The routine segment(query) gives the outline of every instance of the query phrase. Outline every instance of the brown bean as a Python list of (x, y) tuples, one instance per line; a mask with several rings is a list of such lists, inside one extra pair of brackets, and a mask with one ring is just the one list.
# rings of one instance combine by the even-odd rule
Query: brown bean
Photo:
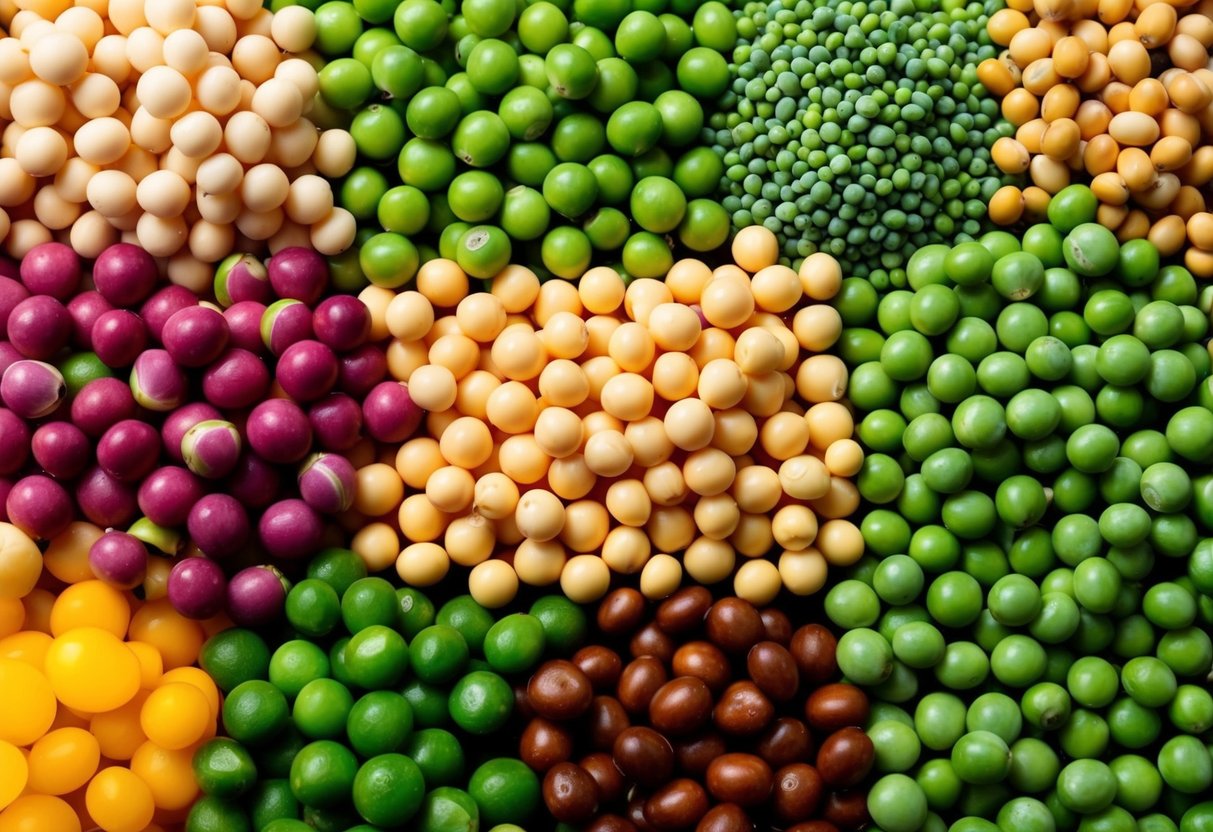
[(593, 748), (605, 751), (611, 749), (617, 736), (631, 724), (628, 714), (616, 698), (604, 695), (595, 697), (591, 702), (588, 721), (588, 735)]
[(789, 764), (808, 759), (812, 749), (812, 738), (808, 729), (802, 721), (791, 717), (779, 717), (761, 736), (755, 747), (756, 753), (776, 769)]
[(655, 618), (657, 625), (665, 632), (671, 634), (681, 634), (701, 625), (705, 615), (712, 604), (712, 596), (709, 590), (701, 585), (680, 590), (669, 597), (658, 606)]
[(668, 675), (662, 662), (655, 657), (645, 656), (634, 660), (626, 666), (621, 674), (616, 690), (618, 699), (626, 711), (633, 715), (647, 713), (651, 699), (658, 689), (668, 681)]
[(753, 832), (754, 827), (752, 822), (742, 808), (734, 804), (724, 803), (714, 807), (700, 820), (695, 832)]
[(727, 753), (713, 760), (706, 771), (706, 784), (713, 797), (722, 802), (735, 803), (741, 806), (756, 806), (766, 801), (771, 794), (773, 779), (771, 767), (758, 756), (744, 753)]
[(653, 828), (644, 815), (644, 808), (646, 800), (645, 796), (637, 794), (630, 799), (626, 808), (626, 816), (630, 823), (641, 832), (653, 832)]
[(854, 685), (842, 683), (833, 683), (818, 688), (806, 699), (805, 712), (808, 723), (812, 728), (824, 731), (833, 731), (846, 726), (862, 725), (866, 722), (870, 708), (868, 700), (863, 691)]
[(817, 811), (824, 791), (822, 777), (812, 766), (804, 763), (794, 763), (780, 769), (775, 775), (773, 804), (775, 813), (785, 823), (793, 823), (809, 819)]
[(870, 738), (859, 727), (847, 726), (833, 733), (822, 742), (816, 758), (816, 767), (824, 782), (834, 788), (843, 788), (857, 785), (871, 770), (874, 760), (874, 747)]
[(542, 788), (543, 798), (549, 812), (556, 820), (567, 823), (579, 824), (588, 821), (597, 810), (598, 804), (597, 786), (591, 776), (582, 768), (572, 763), (562, 762), (551, 768), (544, 777)]
[(837, 641), (832, 632), (823, 626), (816, 624), (809, 624), (801, 627), (793, 634), (789, 646), (802, 678), (805, 682), (820, 683), (833, 677), (838, 671), (836, 656)]
[(612, 751), (617, 766), (626, 777), (644, 786), (654, 787), (669, 781), (674, 769), (674, 752), (669, 740), (651, 728), (636, 726), (624, 730), (616, 739)]
[(786, 647), (790, 642), (792, 634), (792, 628), (790, 620), (786, 614), (777, 608), (768, 607), (760, 611), (760, 616), (763, 622), (766, 639), (773, 641)]
[(554, 720), (568, 720), (581, 715), (587, 710), (593, 697), (593, 689), (589, 679), (575, 664), (564, 660), (552, 660), (544, 663), (532, 676), (528, 684), (527, 691), (531, 706), (539, 716)]
[(633, 658), (638, 658), (644, 656), (653, 656), (659, 659), (664, 663), (669, 663), (676, 649), (676, 645), (672, 638), (663, 631), (654, 623), (649, 623), (635, 633), (629, 643), (629, 651)]
[(765, 637), (765, 630), (762, 620), (757, 611), (749, 602), (739, 598), (729, 597), (716, 602), (709, 610), (705, 618), (706, 633), (709, 639), (727, 653), (743, 653)]
[(813, 820), (795, 824), (786, 828), (783, 832), (839, 832), (838, 827), (829, 821), (821, 820)]
[(611, 814), (601, 815), (585, 828), (585, 832), (638, 832), (637, 827), (629, 820), (619, 815)]
[(646, 609), (646, 600), (640, 592), (632, 588), (620, 588), (611, 592), (603, 598), (598, 607), (597, 614), (597, 626), (602, 632), (614, 635), (622, 635), (633, 631), (641, 625)]
[(514, 696), (514, 707), (513, 714), (523, 721), (529, 720), (536, 715), (531, 705), (527, 692), (527, 686), (525, 682), (519, 682), (512, 685)]
[(612, 804), (622, 799), (625, 794), (626, 786), (623, 776), (616, 765), (613, 758), (610, 754), (602, 752), (595, 752), (583, 758), (579, 764), (593, 779), (597, 785), (600, 805)]
[(644, 804), (644, 815), (652, 827), (660, 832), (674, 832), (694, 827), (707, 811), (709, 807), (708, 797), (702, 786), (694, 780), (683, 778), (670, 782), (652, 794)]
[(713, 712), (713, 719), (718, 728), (728, 734), (737, 735), (751, 735), (759, 733), (770, 723), (774, 716), (774, 706), (756, 685), (749, 681), (739, 681), (730, 685), (720, 697)]
[(529, 722), (520, 739), (520, 758), (531, 768), (540, 773), (545, 772), (558, 763), (567, 761), (572, 757), (573, 741), (571, 734), (562, 726), (542, 718), (536, 717)]
[(574, 654), (571, 660), (586, 676), (595, 690), (612, 690), (617, 683), (623, 668), (622, 660), (616, 651), (595, 644), (581, 649)]
[(712, 760), (727, 752), (727, 746), (724, 739), (719, 733), (709, 732), (692, 739), (675, 745), (675, 751), (679, 767), (687, 775), (698, 777), (705, 773)]
[(727, 656), (715, 645), (706, 641), (692, 641), (678, 648), (671, 660), (672, 672), (677, 676), (692, 676), (701, 679), (713, 693), (719, 693), (726, 687), (732, 676), (731, 670)]
[(682, 736), (692, 733), (704, 725), (710, 717), (713, 703), (711, 691), (703, 681), (693, 676), (682, 676), (668, 682), (656, 691), (649, 705), (649, 721), (654, 728), (669, 736)]
[(869, 823), (870, 819), (867, 809), (866, 793), (857, 790), (845, 792), (833, 792), (827, 799), (822, 813), (825, 820), (833, 824), (841, 830), (859, 830)]
[(778, 702), (786, 702), (794, 697), (799, 686), (799, 672), (791, 653), (784, 647), (773, 641), (762, 641), (752, 647), (747, 655), (747, 670), (751, 679), (770, 698)]

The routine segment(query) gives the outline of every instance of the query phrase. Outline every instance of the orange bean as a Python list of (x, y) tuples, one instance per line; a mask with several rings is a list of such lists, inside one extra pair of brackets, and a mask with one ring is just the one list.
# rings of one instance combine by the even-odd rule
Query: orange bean
[(1102, 204), (1097, 208), (1096, 218), (1096, 222), (1113, 231), (1120, 226), (1124, 220), (1128, 215), (1130, 209), (1126, 206), (1117, 206)]
[(1063, 161), (1070, 159), (1078, 152), (1081, 135), (1078, 125), (1072, 119), (1066, 118), (1051, 122), (1041, 141), (1041, 149), (1044, 154), (1054, 160)]
[(1018, 187), (1011, 185), (1006, 185), (997, 190), (990, 199), (988, 210), (989, 218), (995, 223), (1001, 225), (1009, 225), (1018, 221), (1024, 212), (1025, 202), (1023, 193)]
[(1173, 255), (1182, 248), (1185, 237), (1185, 222), (1178, 216), (1173, 214), (1163, 217), (1156, 221), (1150, 229), (1146, 238), (1158, 249), (1160, 254), (1165, 257)]
[(1111, 26), (1123, 21), (1128, 15), (1132, 6), (1132, 0), (1099, 0), (1097, 8), (1097, 14), (1100, 21), (1106, 25)]
[(1033, 5), (1032, 0), (1009, 0), (1006, 4), (1007, 7), (1021, 12), (1028, 13), (1033, 11)]
[(1078, 124), (1084, 140), (1089, 140), (1095, 136), (1106, 132), (1113, 114), (1101, 101), (1091, 99), (1082, 102), (1074, 118)]
[(1041, 153), (1041, 141), (1048, 125), (1042, 118), (1035, 118), (1017, 127), (1015, 139), (1026, 148), (1029, 154)]
[(1080, 140), (1076, 150), (1066, 161), (1067, 166), (1075, 173), (1080, 174), (1084, 179), (1088, 174), (1084, 164), (1084, 153), (1087, 142)]
[(1157, 174), (1147, 154), (1139, 148), (1130, 147), (1122, 150), (1118, 156), (1116, 170), (1130, 189), (1135, 192), (1145, 189), (1157, 178)]
[(1058, 119), (1069, 119), (1074, 117), (1080, 104), (1080, 94), (1073, 85), (1060, 83), (1053, 86), (1046, 91), (1041, 101), (1041, 116), (1047, 122), (1052, 122)]
[(1131, 210), (1116, 232), (1117, 239), (1122, 244), (1130, 240), (1145, 238), (1151, 226), (1149, 218), (1142, 210)]
[(1042, 21), (1060, 21), (1072, 16), (1076, 5), (1075, 0), (1034, 0), (1034, 10)]
[(1050, 52), (1055, 44), (1062, 38), (1069, 34), (1069, 27), (1067, 22), (1060, 20), (1046, 20), (1042, 19), (1037, 23), (1037, 27), (1046, 32), (1049, 36), (1051, 41)]
[(1019, 125), (1039, 115), (1039, 103), (1034, 95), (1021, 87), (1011, 91), (1007, 96), (1003, 98), (1001, 108), (1004, 116), (1014, 125)]
[(1213, 19), (1204, 14), (1198, 13), (1194, 14), (1186, 14), (1178, 20), (1175, 32), (1192, 36), (1207, 48), (1213, 47)]
[(1198, 188), (1207, 185), (1213, 178), (1213, 146), (1206, 145), (1199, 147), (1194, 151), (1192, 160), (1177, 172), (1183, 182), (1187, 184)]
[(1115, 172), (1105, 172), (1093, 178), (1090, 186), (1093, 193), (1102, 203), (1117, 206), (1126, 204), (1130, 197), (1130, 191), (1121, 176)]
[(1114, 115), (1130, 110), (1128, 101), (1131, 90), (1130, 85), (1117, 81), (1112, 81), (1105, 86), (1101, 94), (1101, 99)]
[(1108, 134), (1100, 134), (1089, 139), (1084, 150), (1083, 158), (1084, 164), (1088, 172), (1093, 175), (1116, 169), (1120, 148), (1117, 142)]
[(1020, 174), (1025, 172), (1028, 168), (1030, 157), (1028, 150), (1024, 146), (1014, 139), (1009, 137), (1000, 137), (991, 148), (991, 158), (1002, 172), (1010, 174)]
[(1201, 212), (1192, 216), (1186, 223), (1187, 238), (1197, 247), (1208, 250), (1213, 250), (1213, 214), (1206, 212)]
[(1204, 67), (1209, 59), (1207, 48), (1193, 36), (1186, 34), (1176, 34), (1167, 45), (1168, 54), (1173, 64), (1178, 67), (1192, 71)]
[(1175, 8), (1165, 3), (1153, 3), (1142, 10), (1134, 24), (1137, 36), (1141, 42), (1148, 50), (1166, 43), (1170, 40), (1175, 30), (1178, 19), (1178, 15)]
[(991, 15), (987, 23), (987, 30), (993, 42), (1001, 46), (1007, 46), (1016, 33), (1031, 26), (1029, 19), (1023, 12), (1008, 8), (1004, 8)]
[(1169, 96), (1162, 82), (1154, 78), (1145, 78), (1137, 83), (1130, 92), (1129, 103), (1132, 110), (1152, 116), (1157, 116), (1166, 109), (1169, 104)]
[(1213, 252), (1194, 247), (1190, 247), (1185, 250), (1184, 259), (1184, 266), (1196, 276), (1203, 278), (1213, 277)]
[(1174, 67), (1174, 72), (1166, 86), (1169, 98), (1174, 107), (1186, 113), (1194, 114), (1204, 109), (1213, 99), (1213, 92), (1195, 75)]
[(1167, 172), (1159, 175), (1148, 189), (1134, 194), (1135, 200), (1146, 209), (1154, 211), (1160, 211), (1172, 203), (1177, 195), (1181, 186), (1180, 181), (1175, 174)]
[(1201, 138), (1202, 122), (1195, 116), (1185, 113), (1174, 108), (1164, 111), (1159, 120), (1160, 129), (1163, 136), (1176, 136), (1184, 138), (1194, 146), (1202, 143)]
[(1202, 193), (1196, 188), (1190, 185), (1183, 185), (1175, 199), (1168, 209), (1171, 214), (1178, 216), (1186, 222), (1192, 215), (1206, 210), (1206, 202)]
[(1091, 19), (1082, 19), (1073, 23), (1071, 30), (1072, 35), (1080, 39), (1087, 45), (1089, 52), (1106, 54), (1109, 47), (1107, 31), (1098, 21)]
[[(1108, 57), (1112, 72), (1119, 81), (1131, 86), (1150, 75), (1151, 63), (1149, 53), (1130, 31), (1131, 39), (1124, 39), (1113, 42), (1109, 50)], [(1116, 28), (1110, 35), (1110, 42), (1116, 33)]]
[(1024, 68), (1021, 84), (1027, 90), (1037, 96), (1042, 96), (1061, 83), (1061, 78), (1054, 69), (1052, 57), (1044, 57), (1034, 61)]
[(1037, 155), (1031, 161), (1029, 167), (1030, 176), (1034, 184), (1051, 195), (1056, 193), (1069, 184), (1071, 179), (1070, 171), (1064, 162), (1042, 155)]
[(1014, 89), (1017, 83), (1004, 63), (995, 58), (988, 58), (978, 65), (977, 74), (979, 82), (985, 86), (988, 91), (997, 97), (1002, 97)]
[(1109, 62), (1105, 54), (1096, 52), (1091, 54), (1089, 63), (1085, 72), (1074, 81), (1080, 91), (1089, 95), (1097, 93), (1101, 90), (1110, 82), (1112, 75)]
[(1056, 73), (1064, 78), (1077, 78), (1085, 71), (1089, 63), (1090, 49), (1087, 43), (1078, 37), (1072, 35), (1063, 38), (1054, 45), (1052, 56)]
[(1038, 222), (1047, 218), (1047, 208), (1052, 194), (1040, 187), (1032, 186), (1025, 189), (1023, 193), (1024, 201), (1024, 214), (1026, 219), (1033, 222)]
[(1167, 136), (1159, 140), (1150, 150), (1150, 158), (1157, 171), (1172, 171), (1180, 169), (1192, 158), (1192, 146), (1186, 139), (1178, 136)]
[(1139, 112), (1127, 111), (1118, 113), (1113, 117), (1109, 125), (1108, 132), (1119, 144), (1141, 147), (1149, 146), (1159, 138), (1160, 128), (1158, 123), (1152, 116)]
[(1052, 53), (1053, 43), (1048, 32), (1037, 27), (1022, 30), (1015, 34), (1010, 43), (1008, 49), (1010, 56), (1020, 68), (1026, 67), (1034, 61), (1048, 56)]
[(1139, 42), (1137, 38), (1136, 31), (1132, 23), (1128, 21), (1123, 21), (1111, 27), (1108, 31), (1109, 43), (1109, 50), (1117, 43), (1123, 41)]

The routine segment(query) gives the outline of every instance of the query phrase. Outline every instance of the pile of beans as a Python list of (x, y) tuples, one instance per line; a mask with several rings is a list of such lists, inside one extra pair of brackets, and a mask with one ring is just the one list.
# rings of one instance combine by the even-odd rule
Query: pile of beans
[(595, 263), (619, 263), (634, 277), (660, 277), (672, 262), (668, 233), (691, 251), (713, 251), (729, 238), (729, 218), (714, 196), (723, 168), (719, 157), (701, 142), (705, 104), (724, 94), (731, 75), (725, 55), (737, 35), (730, 9), (720, 2), (656, 4), (651, 12), (628, 3), (440, 3), (435, 0), (410, 0), (404, 3), (330, 1), (315, 9), (316, 48), (328, 61), (319, 74), (319, 100), (352, 134), (360, 162), (339, 185), (339, 201), (367, 231), (359, 239), (361, 267), (375, 284), (398, 288), (412, 278), (420, 263), (439, 253), (476, 277), (489, 278), (509, 262), (525, 262), (571, 280)]
[(320, 131), (308, 117), (318, 84), (316, 69), (304, 58), (317, 32), (312, 15), (300, 8), (273, 15), (256, 0), (215, 4), (183, 0), (120, 0), (103, 7), (105, 18), (90, 6), (56, 2), (23, 5), (7, 22), (11, 36), (0, 39), (4, 159), (0, 159), (0, 238), (15, 258), (53, 238), (69, 244), (82, 256), (92, 258), (118, 240), (136, 243), (156, 257), (170, 258), (170, 272), (196, 276), (234, 250), (247, 250), (268, 239), (273, 250), (308, 244), (331, 255), (353, 243), (356, 222), (346, 210), (334, 207), (331, 186), (322, 176), (342, 176), (354, 163), (354, 144), (345, 130)]
[(349, 518), (354, 548), (380, 569), (394, 564), (405, 582), (424, 587), (443, 579), (451, 562), (471, 569), (471, 591), (484, 604), (497, 607), (512, 598), (519, 581), (536, 587), (556, 583), (576, 602), (596, 601), (607, 591), (612, 574), (638, 575), (645, 595), (662, 598), (679, 585), (684, 571), (699, 583), (718, 583), (734, 575), (734, 592), (758, 604), (767, 605), (784, 585), (800, 596), (818, 591), (830, 565), (850, 565), (862, 552), (859, 530), (844, 518), (856, 508), (859, 496), (849, 479), (863, 463), (849, 411), (839, 401), (848, 380), (841, 360), (823, 353), (840, 333), (839, 314), (822, 302), (834, 295), (842, 277), (837, 262), (823, 253), (807, 259), (799, 273), (778, 264), (775, 236), (758, 227), (740, 233), (732, 244), (735, 263), (714, 269), (693, 259), (677, 262), (663, 282), (640, 278), (627, 285), (618, 272), (601, 266), (586, 273), (576, 285), (556, 279), (541, 283), (530, 269), (510, 265), (492, 280), (490, 293), (468, 294), (468, 278), (455, 262), (438, 259), (421, 267), (415, 289), (398, 293), (371, 286), (360, 295), (371, 309), (374, 331), (385, 329), (394, 337), (386, 351), (388, 369), (413, 404), (425, 410), (424, 430), (401, 445), (393, 464), (381, 462), (360, 472), (359, 513)]
[[(195, 747), (215, 735), (220, 695), (210, 676), (193, 666), (206, 635), (202, 625), (178, 615), (164, 598), (164, 586), (150, 586), (145, 600), (94, 579), (89, 567), (87, 535), (75, 534), (58, 539), (44, 553), (15, 526), (0, 522), (0, 686), (5, 700), (0, 713), (0, 807), (4, 828), (16, 830), (150, 830), (181, 821), (199, 792), (190, 766)], [(215, 620), (206, 625), (217, 629), (224, 624)]]
[(495, 736), (510, 724), (516, 701), (511, 679), (524, 680), (546, 650), (565, 653), (585, 635), (585, 612), (561, 596), (540, 597), (529, 610), (497, 619), (468, 596), (454, 597), (438, 608), (426, 595), (372, 576), (355, 552), (334, 548), (313, 559), (287, 598), (287, 627), (268, 640), (250, 629), (231, 628), (215, 635), (202, 647), (200, 662), (223, 692), (222, 727), (226, 736), (199, 747), (192, 765), (205, 796), (191, 808), (187, 829), (250, 829), (290, 832), (318, 829), (488, 829), (497, 824), (525, 824), (540, 806), (540, 779), (517, 759), (500, 756)]
[(1059, 191), (1047, 209), (1051, 223), (1032, 226), (1019, 237), (993, 231), (974, 243), (921, 249), (907, 267), (910, 289), (879, 299), (864, 280), (844, 281), (839, 304), (859, 437), (869, 452), (856, 483), (868, 507), (860, 525), (867, 554), (825, 597), (825, 613), (842, 629), (836, 656), (845, 677), (887, 703), (867, 726), (881, 779), (871, 787), (868, 806), (876, 825), (888, 832), (950, 827), (954, 832), (1032, 829), (1176, 830), (1204, 828), (1213, 818), (1213, 804), (1199, 802), (1213, 782), (1204, 736), (1213, 725), (1213, 699), (1205, 683), (1213, 661), (1210, 482), (1206, 467), (1213, 456), (1208, 333), (1210, 296), (1182, 266), (1160, 267), (1157, 249), (1144, 239), (1118, 244), (1113, 232), (1094, 221), (1098, 202), (1084, 185)]
[(593, 832), (739, 832), (760, 828), (779, 828), (794, 832), (834, 832), (861, 828), (868, 822), (862, 785), (874, 761), (873, 745), (858, 727), (868, 719), (869, 703), (861, 689), (836, 681), (835, 638), (827, 629), (812, 623), (794, 631), (787, 615), (771, 606), (761, 610), (736, 596), (716, 600), (703, 586), (680, 590), (650, 610), (642, 594), (632, 589), (616, 589), (598, 604), (595, 636), (604, 640), (581, 648), (571, 659), (546, 661), (531, 677), (519, 705), (531, 717), (520, 744), (521, 759), (543, 775), (543, 800), (554, 819)]
[(1015, 0), (989, 18), (988, 31), (994, 42), (1006, 48), (1001, 56), (984, 61), (979, 68), (980, 81), (1002, 100), (1002, 112), (1016, 127), (1015, 137), (1000, 138), (991, 151), (995, 163), (1004, 173), (1029, 175), (1033, 184), (1027, 189), (1007, 185), (990, 200), (990, 219), (999, 224), (1041, 220), (1051, 196), (1084, 173), (1101, 204), (1096, 220), (1115, 231), (1120, 241), (1147, 238), (1166, 256), (1182, 253), (1185, 265), (1198, 277), (1213, 277), (1213, 219), (1206, 210), (1207, 184), (1213, 180), (1213, 151), (1208, 112), (1213, 100), (1213, 74), (1208, 67), (1213, 39), (1213, 6), (1206, 2), (1156, 3), (1105, 2), (1095, 3)]
[(977, 64), (996, 53), (985, 30), (990, 4), (955, 2), (943, 8), (900, 0), (864, 2), (847, 0), (777, 1), (741, 3), (737, 22), (739, 41), (732, 53), (738, 71), (721, 106), (726, 110), (708, 121), (727, 172), (721, 182), (724, 206), (737, 229), (758, 224), (779, 234), (781, 260), (798, 268), (802, 259), (819, 250), (838, 256), (847, 274), (869, 278), (881, 288), (904, 284), (904, 264), (915, 249), (927, 244), (969, 239), (980, 231), (988, 200), (1005, 180), (990, 164), (989, 146), (1012, 131), (978, 81)]

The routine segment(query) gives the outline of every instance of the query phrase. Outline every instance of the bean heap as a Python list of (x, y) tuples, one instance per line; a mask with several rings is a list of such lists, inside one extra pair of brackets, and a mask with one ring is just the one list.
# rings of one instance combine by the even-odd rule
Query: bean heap
[[(193, 666), (206, 635), (202, 625), (176, 613), (165, 596), (164, 582), (148, 582), (145, 601), (94, 578), (89, 566), (89, 545), (101, 532), (82, 522), (42, 552), (31, 539), (11, 524), (0, 523), (0, 686), (5, 701), (0, 713), (0, 804), (4, 828), (16, 830), (142, 830), (180, 821), (199, 794), (190, 763), (197, 745), (215, 735), (220, 694), (210, 676)], [(224, 622), (207, 622), (220, 629)]]
[(517, 8), (507, 3), (480, 2), (441, 4), (435, 0), (407, 0), (403, 3), (330, 1), (316, 8), (317, 50), (329, 60), (319, 76), (319, 97), (335, 123), (349, 126), (359, 153), (359, 164), (340, 185), (339, 201), (364, 227), (358, 261), (375, 284), (399, 288), (412, 278), (421, 262), (441, 253), (475, 277), (489, 278), (513, 259), (562, 277), (576, 279), (594, 262), (621, 262), (632, 277), (660, 277), (672, 263), (667, 232), (692, 251), (711, 251), (726, 242), (730, 219), (713, 197), (722, 169), (719, 157), (698, 141), (705, 121), (701, 102), (715, 100), (729, 84), (729, 67), (720, 51), (731, 49), (737, 33), (728, 7), (721, 2), (675, 2), (671, 14), (632, 8), (630, 3), (537, 3)]
[(1213, 178), (1213, 155), (1208, 108), (1213, 101), (1213, 74), (1207, 67), (1213, 32), (1208, 3), (1148, 4), (1113, 2), (1041, 3), (1014, 2), (991, 17), (988, 31), (995, 42), (1007, 48), (999, 58), (986, 59), (979, 68), (980, 78), (1002, 100), (1002, 112), (1016, 127), (1015, 137), (1002, 137), (992, 149), (994, 161), (1004, 173), (1029, 173), (1033, 185), (1024, 190), (1008, 185), (990, 201), (990, 219), (1001, 224), (1016, 223), (1023, 214), (1038, 222), (1051, 196), (1072, 181), (1075, 171), (1087, 174), (1100, 204), (1097, 221), (1115, 231), (1120, 241), (1147, 238), (1167, 257), (1182, 252), (1185, 265), (1199, 277), (1213, 276), (1213, 219), (1206, 210), (1207, 185)]
[(597, 635), (606, 642), (582, 647), (570, 660), (545, 661), (530, 678), (521, 707), (531, 715), (520, 744), (521, 759), (543, 776), (543, 798), (552, 817), (590, 832), (632, 832), (636, 830), (729, 832), (776, 827), (795, 832), (832, 832), (861, 828), (867, 821), (861, 784), (873, 763), (873, 746), (858, 726), (868, 717), (868, 698), (854, 685), (829, 682), (837, 673), (834, 635), (814, 623), (794, 631), (787, 615), (771, 607), (759, 610), (743, 599), (728, 596), (714, 602), (709, 590), (696, 586), (676, 592), (651, 611), (636, 589), (616, 589), (597, 605)]
[(862, 416), (856, 433), (869, 451), (856, 483), (869, 508), (861, 524), (867, 554), (825, 598), (825, 613), (842, 629), (836, 657), (845, 677), (890, 704), (867, 725), (881, 778), (871, 789), (868, 809), (885, 832), (943, 828), (966, 832), (1035, 828), (1148, 829), (1204, 828), (1213, 813), (1199, 798), (1213, 783), (1213, 767), (1200, 737), (1213, 725), (1213, 699), (1203, 682), (1213, 662), (1209, 625), (1211, 503), (1207, 465), (1213, 454), (1207, 337), (1209, 298), (1183, 266), (1160, 267), (1157, 249), (1144, 239), (1118, 245), (1113, 232), (1094, 221), (1098, 201), (1084, 185), (1059, 191), (1048, 207), (1049, 223), (1032, 226), (1020, 237), (993, 231), (977, 242), (921, 249), (908, 264), (909, 290), (878, 300), (869, 284), (850, 280), (841, 291), (844, 355), (853, 367), (849, 397)]
[(816, 250), (838, 256), (846, 274), (869, 278), (884, 289), (891, 281), (901, 286), (906, 258), (927, 243), (968, 239), (980, 231), (986, 203), (1003, 182), (991, 165), (988, 147), (1011, 130), (977, 78), (977, 65), (996, 53), (985, 30), (990, 4), (956, 2), (931, 12), (908, 0), (853, 2), (849, 0), (746, 2), (737, 19), (739, 41), (732, 55), (738, 74), (722, 104), (729, 113), (709, 120), (727, 170), (721, 187), (735, 228), (759, 224), (779, 234), (782, 258), (794, 267)]
[(821, 588), (827, 564), (848, 565), (862, 553), (859, 530), (846, 519), (859, 500), (850, 480), (862, 461), (848, 410), (838, 402), (847, 382), (841, 360), (822, 354), (841, 330), (838, 314), (820, 301), (833, 296), (841, 276), (836, 261), (823, 254), (808, 258), (799, 273), (777, 264), (774, 234), (756, 227), (737, 236), (733, 264), (713, 270), (698, 260), (679, 261), (662, 282), (641, 278), (626, 286), (618, 272), (604, 266), (587, 272), (578, 283), (538, 280), (531, 270), (512, 265), (494, 277), (491, 293), (466, 295), (467, 277), (455, 262), (439, 259), (421, 267), (415, 290), (397, 294), (373, 286), (361, 295), (395, 340), (387, 348), (388, 369), (413, 405), (427, 411), (423, 433), (402, 443), (392, 466), (382, 462), (364, 473), (362, 512), (351, 519), (358, 532), (352, 545), (380, 568), (391, 566), (411, 585), (428, 586), (443, 578), (451, 562), (471, 568), (472, 593), (491, 607), (508, 602), (519, 582), (539, 586), (556, 583), (576, 602), (597, 601), (607, 590), (612, 574), (639, 574), (645, 593), (660, 598), (678, 586), (684, 570), (702, 584), (723, 581), (735, 572), (735, 592), (758, 604), (770, 603), (782, 585), (803, 596)]
[(188, 828), (300, 832), (315, 829), (410, 828), (426, 832), (526, 822), (540, 804), (539, 779), (519, 760), (475, 750), (507, 725), (514, 709), (514, 694), (507, 675), (527, 674), (547, 649), (565, 651), (585, 632), (585, 613), (562, 597), (540, 598), (528, 612), (496, 619), (466, 595), (437, 606), (424, 594), (367, 574), (365, 564), (352, 550), (330, 549), (313, 559), (286, 599), (287, 631), (269, 643), (255, 631), (233, 627), (215, 635), (204, 645), (199, 661), (223, 691), (222, 726), (226, 735), (199, 747), (192, 766), (205, 796), (191, 807)]
[(156, 257), (169, 258), (170, 278), (195, 282), (227, 254), (269, 239), (271, 250), (307, 244), (327, 254), (339, 253), (353, 242), (356, 222), (346, 210), (334, 207), (331, 185), (321, 176), (342, 176), (354, 164), (354, 144), (344, 129), (320, 132), (308, 117), (318, 82), (316, 70), (303, 56), (317, 34), (312, 14), (298, 8), (273, 15), (256, 0), (236, 0), (218, 5), (187, 0), (119, 0), (97, 9), (60, 0), (21, 4), (6, 22), (11, 36), (0, 38), (2, 153), (0, 160), (0, 238), (14, 257), (22, 257), (35, 246), (55, 238), (91, 259), (119, 240), (137, 244)]

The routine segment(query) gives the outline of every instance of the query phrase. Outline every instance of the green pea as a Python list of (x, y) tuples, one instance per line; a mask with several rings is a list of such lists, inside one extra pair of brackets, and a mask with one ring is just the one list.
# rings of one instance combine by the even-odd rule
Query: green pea
[(942, 659), (935, 667), (935, 675), (938, 681), (946, 687), (953, 690), (968, 690), (981, 684), (988, 676), (990, 669), (989, 659), (983, 650), (976, 644), (971, 642), (960, 641), (949, 643)]
[(1061, 729), (1059, 739), (1062, 750), (1072, 758), (1094, 759), (1102, 755), (1107, 747), (1109, 736), (1108, 725), (1100, 715), (1086, 709), (1076, 709), (1071, 715), (1070, 719)]
[(934, 666), (943, 658), (946, 647), (946, 641), (938, 629), (928, 622), (918, 621), (905, 624), (898, 628), (894, 634), (892, 645), (894, 654), (897, 659), (911, 668), (922, 669)]
[(1071, 714), (1071, 699), (1065, 689), (1055, 683), (1043, 682), (1034, 685), (1026, 690), (1021, 698), (1021, 709), (1025, 719), (1032, 725), (1043, 730), (1056, 730), (1066, 724)]
[(951, 748), (965, 732), (965, 722), (966, 708), (962, 700), (952, 694), (941, 692), (926, 694), (919, 702), (914, 713), (914, 727), (923, 745), (932, 750), (939, 751)]
[(1194, 794), (1206, 791), (1213, 782), (1213, 758), (1202, 741), (1192, 736), (1176, 736), (1164, 743), (1158, 753), (1158, 769), (1161, 776), (1168, 786), (1186, 794)]

